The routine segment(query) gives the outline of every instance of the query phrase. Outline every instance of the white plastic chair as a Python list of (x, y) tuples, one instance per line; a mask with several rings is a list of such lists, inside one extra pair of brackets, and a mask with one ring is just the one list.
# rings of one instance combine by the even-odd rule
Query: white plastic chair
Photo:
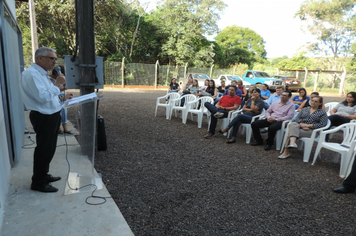
[(325, 103), (325, 105), (324, 105), (328, 116), (330, 116), (330, 111), (338, 104), (340, 103), (337, 102), (328, 102), (330, 103)]
[[(325, 130), (329, 128), (331, 123), (329, 119), (326, 126), (316, 129), (314, 129), (310, 137), (302, 137), (297, 140), (298, 144), (298, 150), (302, 150), (304, 145), (303, 162), (309, 162), (310, 155), (314, 142), (319, 142), (319, 136), (316, 136), (320, 131)], [(281, 154), (283, 152), (287, 141), (288, 132), (286, 132), (286, 133), (284, 137), (282, 146), (281, 150)], [(288, 131), (289, 129), (289, 125), (291, 124), (288, 124), (286, 131), (287, 130)]]
[[(222, 129), (228, 126), (228, 125), (232, 119), (231, 117), (232, 117), (235, 112), (240, 111), (240, 107), (241, 109), (240, 105), (237, 109), (238, 110), (232, 111), (229, 112), (227, 117), (222, 119), (218, 119), (222, 121), (221, 122), (220, 129)], [(228, 134), (228, 132), (226, 132), (222, 135), (227, 136)], [(209, 123), (209, 129), (210, 127), (210, 121)]]
[[(232, 119), (231, 118), (234, 112), (235, 112), (239, 111), (240, 107), (240, 106), (236, 109), (238, 110), (232, 111), (229, 112), (227, 117), (222, 119), (218, 119), (218, 121), (221, 120), (220, 130), (221, 129), (227, 127), (227, 126)], [(208, 130), (209, 132), (210, 126), (210, 118), (209, 121)], [(227, 136), (228, 133), (227, 132), (222, 135)]]
[[(281, 129), (276, 132), (276, 138), (275, 136), (276, 142), (276, 150), (281, 150), (283, 139), (283, 135), (285, 134), (286, 128), (291, 121), (292, 123), (292, 121), (297, 115), (298, 114), (294, 114), (294, 117), (290, 120), (283, 121), (281, 128)], [(261, 116), (260, 119), (265, 119), (265, 116)]]
[[(182, 122), (183, 122), (185, 115), (187, 109), (186, 108), (187, 104), (192, 101), (194, 101), (197, 99), (195, 95), (189, 94), (188, 94), (184, 96), (180, 96), (179, 98), (171, 100), (170, 113), (169, 119), (171, 119), (173, 111), (174, 109), (175, 113), (175, 117), (177, 117), (177, 110), (181, 111), (182, 113)], [(184, 97), (185, 99), (185, 101), (183, 106), (181, 106), (181, 101)]]
[[(255, 121), (262, 117), (264, 117), (265, 113), (265, 109), (263, 108), (260, 115), (254, 116), (251, 121), (250, 123), (242, 123), (240, 126), (239, 131), (242, 136), (245, 132), (246, 134), (246, 144), (249, 144), (251, 139), (252, 133), (252, 131), (251, 124)], [(237, 115), (241, 114), (242, 110), (242, 109), (235, 112), (234, 113), (231, 118), (230, 123)], [(231, 130), (233, 129), (230, 129), (228, 135), (229, 138), (231, 135)]]
[[(351, 153), (351, 156), (347, 169), (345, 176), (346, 179), (349, 175), (352, 169), (353, 164), (355, 160), (356, 155), (356, 151), (354, 151), (352, 155)], [(350, 149), (356, 150), (356, 140), (355, 140), (351, 142)]]
[[(204, 106), (205, 102), (209, 102), (212, 104), (214, 104), (214, 99), (210, 97), (206, 96), (207, 97), (202, 97), (194, 101), (188, 102), (186, 107), (186, 111), (184, 116), (183, 119), (183, 123), (186, 124), (188, 113), (191, 113), (191, 120), (193, 120), (193, 114), (196, 114), (197, 116), (198, 128), (201, 128), (202, 124), (203, 116), (205, 114), (207, 114), (208, 109)], [(199, 104), (200, 104), (200, 108), (198, 109)], [(209, 115), (210, 117), (210, 113), (209, 111)]]
[[(312, 165), (314, 165), (317, 159), (320, 152), (321, 148), (325, 148), (335, 152), (338, 152), (341, 156), (341, 160), (339, 176), (341, 177), (345, 177), (348, 165), (355, 149), (354, 142), (351, 146), (352, 142), (356, 140), (356, 123), (348, 123), (339, 126), (335, 129), (323, 131), (320, 132), (320, 138), (315, 152), (313, 161)], [(340, 130), (344, 130), (344, 138), (341, 144), (337, 143), (326, 142), (325, 139), (326, 135), (332, 133), (339, 131)]]
[[(157, 98), (155, 112), (155, 118), (157, 114), (157, 111), (158, 107), (165, 107), (166, 109), (166, 119), (169, 119), (170, 117), (170, 111), (171, 101), (180, 97), (181, 95), (178, 93), (169, 93), (164, 96), (160, 97)], [(161, 102), (162, 99), (164, 99), (164, 102)], [(167, 102), (168, 97), (170, 97), (169, 99)]]

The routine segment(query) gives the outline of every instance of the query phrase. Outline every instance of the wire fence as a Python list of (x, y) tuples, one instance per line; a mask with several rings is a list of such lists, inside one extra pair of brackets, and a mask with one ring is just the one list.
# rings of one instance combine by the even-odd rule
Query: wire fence
[[(202, 73), (215, 78), (219, 77), (222, 74), (232, 74), (242, 76), (246, 70), (248, 70), (247, 66), (241, 65), (230, 68), (205, 68), (187, 67), (175, 65), (143, 64), (145, 63), (127, 63), (108, 61), (104, 61), (103, 65), (104, 77), (104, 85), (116, 85), (123, 86), (127, 85), (136, 86), (168, 86), (172, 78), (177, 78), (179, 81), (186, 80), (187, 75), (191, 73)], [(340, 81), (341, 73), (318, 73), (317, 78), (315, 73), (308, 73), (306, 81), (304, 85), (305, 71), (299, 71), (296, 75), (296, 71), (283, 71), (279, 74), (297, 76), (302, 83), (304, 87), (318, 91), (338, 91), (340, 87)], [(347, 74), (343, 91), (345, 93), (352, 91), (356, 91), (356, 72), (351, 72), (351, 74)], [(25, 57), (26, 67), (30, 66), (31, 60)], [(59, 58), (57, 64), (64, 64), (63, 59)]]

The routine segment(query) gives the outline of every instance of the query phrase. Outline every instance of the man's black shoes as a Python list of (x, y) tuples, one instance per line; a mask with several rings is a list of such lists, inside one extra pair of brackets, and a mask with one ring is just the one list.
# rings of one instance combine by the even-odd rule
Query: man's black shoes
[(49, 193), (47, 192), (57, 192), (58, 190), (58, 189), (47, 183), (39, 184), (33, 184), (33, 182), (31, 185), (31, 189), (37, 191)]
[(57, 181), (61, 179), (61, 177), (54, 177), (50, 174), (47, 174), (46, 178), (45, 176), (45, 181), (48, 183)]
[(343, 187), (345, 186), (340, 186), (342, 187), (335, 188), (332, 190), (336, 193), (342, 193), (346, 194), (347, 193), (352, 193), (356, 191), (354, 189), (350, 189)]
[(272, 149), (272, 145), (269, 145), (267, 144), (264, 149), (267, 151), (271, 150)]
[(252, 143), (251, 142), (251, 146), (256, 146), (263, 145), (263, 141), (256, 141)]

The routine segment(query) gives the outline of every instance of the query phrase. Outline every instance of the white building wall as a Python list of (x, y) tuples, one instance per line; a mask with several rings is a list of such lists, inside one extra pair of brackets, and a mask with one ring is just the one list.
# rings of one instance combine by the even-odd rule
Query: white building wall
[[(6, 197), (10, 180), (10, 172), (11, 170), (10, 159), (8, 151), (8, 146), (5, 129), (4, 110), (2, 98), (1, 93), (0, 96), (0, 230), (2, 225), (4, 212), (4, 204), (6, 200)], [(16, 16), (15, 7), (15, 0), (5, 0), (5, 1), (9, 7), (13, 15)]]
[[(3, 220), (4, 208), (4, 204), (6, 199), (6, 195), (8, 190), (8, 186), (10, 179), (10, 171), (11, 169), (8, 150), (8, 145), (6, 137), (6, 132), (0, 132), (0, 230)], [(3, 131), (5, 130), (5, 124), (3, 108), (2, 98), (0, 95), (0, 130)]]

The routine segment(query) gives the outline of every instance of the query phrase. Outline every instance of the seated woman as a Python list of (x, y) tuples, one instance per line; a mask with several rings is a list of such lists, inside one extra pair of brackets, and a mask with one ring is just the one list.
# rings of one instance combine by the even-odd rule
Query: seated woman
[(179, 84), (177, 83), (176, 82), (176, 78), (172, 78), (171, 82), (169, 86), (169, 93), (174, 92), (178, 92), (180, 88)]
[(315, 96), (317, 97), (312, 98), (310, 107), (303, 108), (296, 118), (295, 122), (290, 123), (289, 127), (286, 132), (287, 136), (287, 140), (284, 152), (277, 158), (284, 159), (290, 156), (289, 148), (296, 148), (297, 146), (296, 142), (297, 138), (304, 137), (310, 137), (314, 129), (325, 127), (327, 124), (327, 119), (328, 119), (326, 111), (322, 110), (323, 98), (319, 96)]
[[(215, 81), (213, 80), (209, 80), (208, 86), (205, 91), (208, 95), (209, 93), (209, 97), (210, 95), (213, 99), (217, 97), (218, 92), (216, 87), (215, 86)], [(201, 94), (204, 96), (206, 95)]]
[(226, 84), (225, 80), (221, 80), (221, 85), (217, 88), (218, 90), (218, 97), (224, 96), (222, 95), (225, 93), (226, 89)]
[(235, 117), (227, 127), (221, 130), (222, 133), (226, 132), (234, 126), (231, 139), (226, 143), (232, 143), (236, 142), (236, 138), (239, 128), (242, 123), (250, 123), (253, 117), (260, 114), (264, 106), (264, 102), (261, 98), (261, 93), (260, 89), (255, 89), (253, 90), (252, 91), (252, 95), (245, 104), (242, 109), (243, 113), (240, 114)]
[(193, 79), (193, 84), (187, 89), (191, 92), (189, 93), (197, 96), (199, 96), (200, 95), (201, 89), (198, 84), (198, 80), (196, 78), (194, 81)]
[(331, 126), (338, 126), (345, 123), (349, 123), (352, 119), (356, 119), (356, 92), (349, 92), (345, 101), (342, 102), (335, 106), (330, 112), (331, 115), (328, 117), (331, 122)]
[(205, 91), (207, 88), (209, 84), (209, 79), (206, 79), (204, 83), (204, 86), (201, 86), (201, 91), (204, 92), (205, 92)]
[(243, 85), (243, 81), (241, 80), (237, 80), (237, 87), (241, 92), (241, 96), (243, 100), (247, 94), (247, 90), (246, 89)]
[[(319, 93), (317, 92), (312, 92), (310, 96), (310, 100), (305, 100), (300, 106), (297, 111), (298, 112), (300, 112), (303, 108), (308, 107), (312, 106), (311, 105), (310, 103), (311, 99), (317, 96), (319, 96)], [(322, 110), (325, 110), (325, 107), (323, 103), (322, 108)]]
[(263, 84), (262, 86), (261, 95), (262, 99), (266, 100), (271, 96), (271, 92), (267, 89), (269, 89), (269, 86), (267, 84)]
[(299, 95), (295, 96), (292, 100), (293, 103), (295, 103), (295, 109), (298, 109), (303, 102), (307, 100), (310, 100), (310, 98), (311, 97), (307, 96), (307, 92), (306, 92), (305, 88), (300, 88), (298, 92), (299, 92)]

